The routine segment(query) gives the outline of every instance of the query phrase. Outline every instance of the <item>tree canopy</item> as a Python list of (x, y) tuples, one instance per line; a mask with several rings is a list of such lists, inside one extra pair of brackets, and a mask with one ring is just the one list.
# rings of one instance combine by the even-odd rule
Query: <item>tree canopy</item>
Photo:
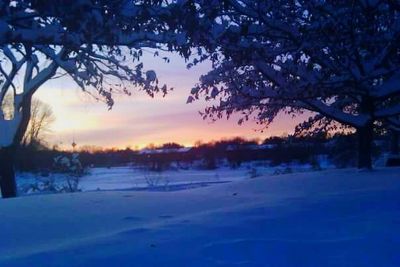
[(241, 121), (254, 117), (263, 124), (270, 124), (280, 111), (294, 114), (307, 110), (317, 113), (315, 117), (302, 126), (312, 127), (317, 122), (328, 123), (332, 120), (357, 129), (366, 138), (370, 139), (368, 130), (375, 122), (384, 120), (390, 124), (396, 120), (400, 113), (400, 86), (400, 48), (398, 44), (400, 36), (400, 25), (399, 6), (397, 1), (366, 1), (362, 0), (350, 1), (341, 0), (323, 1), (233, 1), (220, 1), (220, 5), (204, 6), (204, 11), (214, 16), (207, 19), (207, 33), (202, 40), (204, 46), (208, 48), (209, 56), (213, 63), (213, 69), (201, 78), (200, 82), (193, 90), (189, 102), (202, 97), (208, 100), (212, 100), (212, 104), (205, 110), (204, 117), (220, 118), (225, 115), (229, 116), (233, 113), (243, 114)]

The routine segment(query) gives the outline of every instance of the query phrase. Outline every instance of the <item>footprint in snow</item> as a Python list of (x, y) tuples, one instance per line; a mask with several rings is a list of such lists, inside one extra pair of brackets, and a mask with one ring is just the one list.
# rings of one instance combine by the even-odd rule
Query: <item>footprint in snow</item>
[(134, 221), (139, 221), (142, 219), (139, 217), (131, 216), (127, 216), (123, 218), (123, 220)]
[(173, 218), (173, 216), (169, 215), (160, 215), (159, 218), (166, 219)]

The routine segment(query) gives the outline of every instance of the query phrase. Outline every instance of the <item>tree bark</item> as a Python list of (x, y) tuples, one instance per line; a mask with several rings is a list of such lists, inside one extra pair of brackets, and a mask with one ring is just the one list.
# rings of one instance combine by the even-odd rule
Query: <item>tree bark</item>
[(17, 189), (16, 185), (14, 165), (15, 153), (15, 149), (14, 145), (9, 147), (4, 147), (0, 149), (0, 183), (1, 193), (3, 198), (11, 198), (17, 196)]
[(386, 166), (389, 167), (396, 167), (400, 166), (399, 139), (399, 132), (394, 130), (391, 130), (390, 133), (390, 153), (386, 161)]
[(373, 125), (371, 124), (367, 124), (369, 125), (359, 128), (357, 128), (358, 146), (358, 168), (361, 169), (366, 169), (371, 170), (372, 168), (372, 152), (373, 130)]
[[(32, 83), (33, 72), (34, 68), (28, 68), (29, 63), (35, 65), (31, 56), (32, 50), (32, 46), (25, 46), (26, 56), (29, 57), (26, 62), (27, 62), (23, 88), (22, 98), (21, 102), (16, 102), (14, 98), (14, 112), (23, 114), (17, 114), (22, 116), (21, 120), (19, 124), (11, 146), (5, 147), (0, 147), (0, 185), (3, 198), (16, 197), (17, 193), (14, 164), (16, 149), (20, 144), (26, 132), (31, 116), (31, 104), (33, 95), (41, 85), (55, 75), (58, 66), (54, 62), (40, 72), (37, 69), (38, 72), (35, 77), (35, 82)], [(64, 55), (67, 51), (63, 48), (58, 55)], [(14, 97), (17, 95), (14, 90)]]
[(16, 108), (22, 108), (22, 119), (20, 123), (16, 134), (14, 137), (13, 144), (7, 147), (0, 148), (0, 187), (3, 198), (11, 198), (17, 196), (17, 190), (15, 172), (14, 166), (16, 153), (16, 149), (20, 144), (26, 131), (30, 119), (31, 113), (31, 104), (32, 94), (29, 94), (24, 97), (20, 107)]
[(399, 154), (399, 132), (392, 130), (391, 133), (391, 138), (390, 151), (391, 155), (396, 156), (400, 155)]

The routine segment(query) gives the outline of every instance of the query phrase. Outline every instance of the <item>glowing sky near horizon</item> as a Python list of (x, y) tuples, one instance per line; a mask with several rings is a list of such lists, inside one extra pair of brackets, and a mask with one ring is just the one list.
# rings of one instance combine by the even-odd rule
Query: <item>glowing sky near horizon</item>
[(261, 127), (252, 121), (239, 126), (236, 119), (228, 120), (224, 119), (213, 123), (203, 120), (198, 112), (204, 109), (206, 104), (203, 100), (190, 104), (185, 104), (192, 86), (197, 83), (200, 75), (206, 73), (211, 67), (206, 63), (187, 71), (185, 62), (177, 56), (170, 56), (171, 62), (165, 64), (162, 60), (148, 55), (143, 60), (145, 68), (155, 70), (161, 83), (165, 83), (174, 89), (163, 98), (160, 94), (153, 99), (143, 93), (133, 89), (132, 96), (116, 96), (114, 108), (109, 111), (104, 103), (98, 102), (88, 95), (84, 93), (69, 78), (61, 78), (49, 81), (34, 96), (51, 105), (53, 109), (56, 119), (48, 139), (50, 145), (56, 144), (67, 149), (74, 138), (79, 146), (91, 145), (109, 148), (113, 147), (124, 148), (128, 146), (141, 148), (151, 143), (158, 145), (168, 142), (176, 142), (188, 146), (192, 145), (199, 140), (205, 142), (238, 136), (263, 139), (269, 136), (280, 135), (292, 132), (297, 121), (285, 116), (279, 116), (273, 124), (265, 132), (255, 131)]

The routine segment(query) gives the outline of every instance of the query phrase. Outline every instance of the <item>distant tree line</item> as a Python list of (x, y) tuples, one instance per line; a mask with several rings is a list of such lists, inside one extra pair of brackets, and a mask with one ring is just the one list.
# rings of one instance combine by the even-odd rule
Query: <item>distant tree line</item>
[[(236, 138), (207, 143), (198, 142), (196, 146), (187, 148), (175, 143), (170, 143), (141, 150), (123, 149), (104, 149), (88, 147), (82, 147), (79, 151), (79, 158), (84, 167), (113, 167), (130, 165), (152, 171), (162, 171), (170, 169), (185, 169), (189, 168), (214, 169), (224, 164), (232, 168), (239, 168), (244, 162), (257, 161), (262, 161), (272, 166), (294, 162), (301, 164), (319, 165), (321, 157), (340, 168), (357, 166), (357, 136), (353, 133), (344, 134), (340, 133), (330, 136), (323, 134), (308, 136), (300, 136), (292, 135), (285, 137), (270, 137), (261, 142), (240, 138)], [(55, 148), (51, 149), (42, 146), (34, 148), (21, 147), (17, 153), (16, 168), (21, 171), (46, 171), (51, 170), (56, 156), (63, 155), (67, 156), (73, 152), (67, 151), (60, 151)], [(389, 152), (392, 144), (389, 135), (376, 132), (375, 141), (373, 147), (373, 158), (378, 158), (384, 152)]]

